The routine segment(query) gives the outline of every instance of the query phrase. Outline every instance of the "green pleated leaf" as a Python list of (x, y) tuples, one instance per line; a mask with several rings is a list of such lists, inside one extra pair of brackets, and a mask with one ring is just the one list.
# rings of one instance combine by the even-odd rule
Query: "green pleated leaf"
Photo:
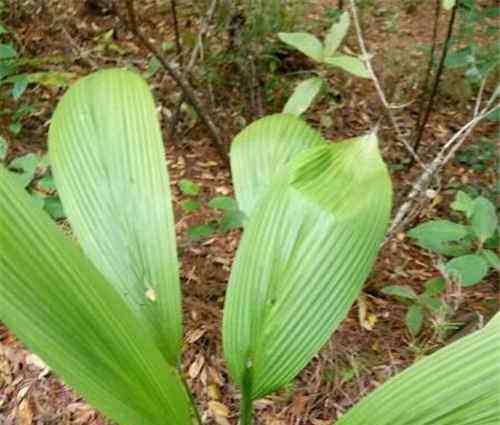
[(474, 200), (474, 209), (470, 220), (473, 232), (482, 243), (493, 236), (498, 225), (498, 220), (495, 207), (489, 200), (481, 196)]
[(147, 85), (139, 76), (129, 71), (114, 69), (95, 73), (77, 82), (65, 95), (56, 109), (49, 132), (49, 150), (54, 177), (67, 216), (84, 252), (118, 291), (144, 325), (144, 332), (151, 334), (167, 359), (174, 365), (180, 362), (181, 330), (180, 292), (171, 197), (161, 133), (153, 100)]
[(283, 110), (283, 113), (290, 113), (299, 116), (307, 110), (311, 105), (321, 89), (323, 81), (320, 77), (313, 77), (302, 82), (295, 88), (294, 92), (287, 102)]
[(500, 313), (484, 328), (442, 349), (422, 360), (387, 382), (365, 398), (334, 425), (498, 425), (500, 418), (500, 393), (499, 389), (500, 365)]
[(253, 213), (246, 225), (231, 274), (225, 305), (223, 326), (224, 352), (232, 377), (252, 400), (261, 397), (289, 382), (310, 360), (327, 341), (333, 331), (349, 311), (371, 269), (388, 224), (391, 199), (391, 186), (387, 169), (380, 156), (375, 135), (309, 149), (300, 154), (274, 179), (270, 188), (258, 201)]
[(323, 46), (321, 42), (313, 35), (308, 33), (286, 33), (282, 32), (278, 33), (278, 37), (285, 43), (294, 48), (300, 51), (309, 57), (316, 61), (321, 62), (323, 58)]
[(0, 167), (0, 276), (0, 318), (13, 332), (48, 364), (65, 382), (81, 393), (86, 400), (110, 418), (122, 425), (191, 425), (189, 403), (177, 371), (166, 362), (150, 337), (144, 333), (142, 324), (136, 320), (129, 307), (76, 245), (60, 232), (46, 213), (36, 208), (25, 191), (6, 170)]
[(371, 78), (370, 74), (364, 64), (359, 58), (351, 56), (343, 55), (339, 54), (332, 57), (328, 57), (324, 59), (325, 63), (331, 66), (340, 68), (352, 74), (362, 78)]
[(333, 55), (337, 50), (345, 37), (349, 28), (350, 22), (350, 17), (349, 12), (345, 11), (340, 15), (338, 22), (332, 25), (325, 38), (324, 56), (329, 57)]
[(320, 134), (313, 130), (302, 120), (291, 114), (276, 114), (258, 120), (247, 127), (237, 135), (231, 146), (231, 167), (236, 196), (240, 210), (249, 216), (258, 197), (268, 189), (272, 179), (288, 162), (305, 149), (326, 143)]

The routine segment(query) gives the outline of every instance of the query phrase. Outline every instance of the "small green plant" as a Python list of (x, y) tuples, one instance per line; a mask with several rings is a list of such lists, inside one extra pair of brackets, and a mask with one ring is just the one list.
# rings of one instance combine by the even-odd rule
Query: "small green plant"
[[(227, 196), (216, 196), (209, 201), (206, 205), (211, 210), (217, 211), (217, 216), (213, 219), (206, 223), (197, 224), (187, 229), (187, 235), (194, 239), (209, 237), (215, 233), (225, 233), (229, 230), (242, 227), (245, 217), (243, 213), (238, 208), (236, 200)], [(189, 214), (199, 211), (203, 207), (203, 203), (199, 196), (200, 194), (200, 187), (195, 183), (187, 179), (179, 180), (178, 184), (180, 191), (188, 198), (183, 201), (181, 205), (184, 211)]]
[(14, 108), (3, 110), (1, 114), (7, 114), (11, 115), (11, 122), (8, 128), (12, 134), (17, 135), (22, 131), (24, 118), (30, 115), (37, 110), (36, 106), (25, 102), (21, 102), (20, 100), (29, 85), (41, 85), (47, 87), (53, 87), (60, 88), (67, 87), (72, 74), (56, 71), (43, 69), (43, 66), (61, 60), (57, 57), (45, 58), (27, 58), (20, 55), (14, 43), (10, 41), (10, 30), (0, 24), (0, 87), (6, 86), (9, 87), (8, 93), (14, 102)]
[(38, 206), (46, 211), (55, 220), (61, 219), (65, 217), (61, 202), (57, 195), (54, 181), (50, 171), (47, 156), (40, 156), (33, 153), (29, 153), (11, 160), (7, 163), (8, 145), (6, 139), (0, 136), (0, 164), (5, 164), (6, 167), (20, 184), (31, 196), (32, 201)]
[(466, 224), (458, 223), (447, 220), (434, 220), (421, 224), (409, 231), (409, 236), (415, 239), (420, 246), (438, 254), (452, 258), (444, 263), (442, 269), (443, 273), (456, 280), (465, 287), (477, 284), (492, 270), (500, 270), (500, 260), (496, 252), (499, 246), (498, 242), (499, 238), (498, 219), (494, 205), (487, 199), (481, 196), (474, 199), (460, 190), (450, 208), (464, 215)]
[[(0, 207), (0, 319), (70, 385), (110, 419), (122, 425), (190, 425), (202, 423), (182, 373), (182, 307), (173, 213), (161, 131), (148, 85), (135, 73), (117, 69), (97, 72), (77, 82), (58, 103), (49, 132), (49, 152), (56, 182), (76, 238), (68, 239), (46, 215), (35, 209), (21, 184), (4, 167), (0, 169)], [(231, 148), (231, 166), (239, 208), (248, 216), (232, 270), (225, 299), (223, 323), (224, 354), (230, 375), (242, 390), (240, 425), (252, 424), (253, 402), (288, 384), (317, 353), (350, 310), (370, 272), (388, 225), (392, 192), (388, 172), (379, 152), (375, 133), (330, 144), (295, 115), (279, 114), (255, 121), (235, 138)], [(378, 425), (409, 424), (493, 423), (497, 416), (499, 314), (484, 328), (422, 360), (377, 389), (338, 420), (336, 425)], [(350, 371), (342, 379), (352, 379)]]
[(458, 163), (466, 165), (475, 171), (481, 172), (486, 170), (496, 162), (496, 152), (497, 148), (496, 144), (486, 137), (481, 137), (477, 143), (470, 144), (458, 150), (455, 156), (455, 159)]
[[(445, 64), (448, 69), (463, 69), (467, 80), (471, 83), (478, 83), (490, 72), (500, 65), (500, 45), (498, 41), (498, 34), (499, 28), (496, 21), (500, 15), (500, 6), (486, 6), (475, 0), (462, 0), (457, 4), (459, 17), (459, 27), (457, 35), (452, 38), (449, 52), (446, 58)], [(456, 0), (443, 0), (443, 6), (447, 9), (455, 8)]]
[(445, 291), (446, 285), (445, 279), (441, 277), (436, 277), (428, 280), (425, 284), (425, 291), (418, 295), (411, 287), (403, 285), (389, 285), (382, 289), (383, 294), (394, 296), (402, 300), (408, 305), (408, 309), (405, 318), (406, 325), (412, 335), (417, 336), (421, 331), (424, 318), (426, 313), (432, 315), (437, 313), (441, 310), (447, 308), (446, 304), (441, 300), (440, 295)]
[[(348, 12), (344, 12), (338, 16), (338, 22), (333, 24), (326, 35), (323, 43), (313, 35), (309, 33), (279, 33), (278, 36), (282, 41), (293, 48), (298, 50), (303, 53), (317, 63), (328, 68), (339, 68), (349, 73), (362, 78), (370, 78), (370, 75), (362, 60), (356, 56), (340, 53), (339, 49), (348, 31), (350, 23), (350, 16)], [(318, 76), (310, 78), (300, 83), (296, 88), (284, 107), (283, 112), (300, 115), (308, 109), (314, 101), (324, 84), (326, 75), (319, 73)]]

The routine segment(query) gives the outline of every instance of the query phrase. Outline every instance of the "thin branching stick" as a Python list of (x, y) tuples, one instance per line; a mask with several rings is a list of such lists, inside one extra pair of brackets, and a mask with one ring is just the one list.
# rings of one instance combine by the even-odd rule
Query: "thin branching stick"
[(170, 0), (170, 4), (172, 17), (173, 21), (174, 35), (175, 44), (176, 48), (177, 58), (182, 69), (183, 64), (182, 45), (180, 41), (180, 35), (178, 18), (177, 13), (177, 0)]
[[(208, 10), (206, 18), (202, 24), (199, 33), (198, 31), (197, 42), (191, 54), (190, 59), (184, 71), (188, 77), (196, 62), (196, 60), (202, 48), (203, 44), (203, 39), (208, 31), (210, 23), (214, 15), (217, 4), (217, 0), (213, 0)], [(175, 106), (173, 115), (170, 121), (170, 137), (173, 137), (175, 134), (179, 117), (181, 111), (182, 105), (186, 100), (185, 96), (182, 95)]]
[(448, 25), (446, 37), (443, 47), (440, 60), (429, 99), (422, 120), (418, 122), (418, 127), (413, 147), (414, 151), (417, 152), (419, 148), (425, 129), (427, 123), (433, 110), (435, 97), (436, 97), (442, 74), (444, 70), (444, 65), (448, 52), (458, 9), (458, 1), (453, 7)]
[(390, 238), (395, 233), (413, 218), (416, 208), (418, 200), (427, 190), (433, 179), (449, 161), (453, 158), (456, 151), (460, 148), (476, 126), (487, 116), (499, 108), (500, 104), (492, 106), (496, 99), (500, 93), (500, 85), (494, 92), (481, 110), (480, 107), (484, 90), (485, 81), (483, 81), (479, 90), (472, 119), (467, 123), (446, 142), (434, 159), (416, 181), (406, 200), (398, 210), (391, 224), (386, 240)]
[(227, 165), (228, 161), (228, 156), (224, 147), (224, 143), (219, 131), (212, 120), (201, 105), (189, 84), (181, 74), (168, 62), (159, 49), (156, 48), (142, 33), (139, 29), (135, 13), (134, 0), (126, 0), (126, 5), (128, 17), (128, 22), (130, 29), (140, 43), (155, 56), (166, 71), (179, 87), (187, 101), (189, 102), (204, 125), (206, 126), (210, 133), (213, 144), (221, 158)]
[(355, 0), (351, 0), (351, 8), (357, 36), (358, 39), (358, 43), (362, 53), (362, 58), (369, 73), (377, 92), (380, 101), (384, 107), (389, 118), (396, 132), (398, 138), (409, 153), (414, 161), (416, 161), (425, 171), (425, 166), (403, 134), (393, 114), (392, 110), (401, 107), (396, 105), (393, 105), (388, 102), (379, 80), (375, 73), (371, 63), (371, 59), (372, 55), (368, 53), (362, 32), (361, 26), (360, 24)]
[[(442, 0), (435, 0), (435, 5), (434, 18), (432, 40), (431, 49), (429, 54), (429, 58), (424, 79), (423, 82), (419, 102), (417, 109), (419, 111), (418, 116), (416, 121), (416, 125), (417, 133), (422, 121), (424, 114), (424, 106), (428, 91), (429, 87), (430, 79), (435, 62), (435, 54), (437, 42), (437, 38), (439, 25), (439, 19), (441, 14), (442, 8)], [(416, 138), (415, 138), (413, 143), (415, 144)]]

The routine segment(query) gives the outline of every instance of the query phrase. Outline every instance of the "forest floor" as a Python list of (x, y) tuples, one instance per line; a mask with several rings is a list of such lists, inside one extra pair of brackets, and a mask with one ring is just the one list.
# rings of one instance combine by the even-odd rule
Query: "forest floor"
[[(481, 284), (447, 295), (457, 308), (444, 324), (432, 317), (426, 317), (423, 330), (416, 338), (405, 327), (406, 305), (382, 293), (380, 289), (389, 284), (405, 284), (420, 292), (426, 279), (438, 275), (439, 257), (416, 246), (402, 230), (383, 246), (372, 274), (366, 283), (363, 298), (353, 306), (349, 315), (327, 344), (290, 386), (256, 402), (256, 425), (327, 425), (343, 414), (357, 401), (389, 378), (424, 356), (477, 328), (481, 317), (489, 318), (498, 308), (498, 273), (491, 273)], [(180, 206), (185, 197), (178, 188), (179, 179), (190, 179), (201, 187), (200, 199), (209, 200), (214, 195), (233, 195), (229, 168), (222, 164), (203, 125), (185, 113), (173, 141), (168, 137), (167, 120), (176, 102), (178, 91), (160, 67), (149, 80), (154, 91), (165, 132), (167, 156), (176, 213), (184, 308), (184, 370), (206, 424), (237, 424), (238, 390), (230, 381), (223, 358), (220, 331), (225, 290), (233, 257), (239, 242), (240, 230), (235, 230), (196, 241), (186, 235), (187, 226), (214, 219), (214, 213), (207, 208), (191, 214), (184, 212)], [(78, 0), (18, 1), (4, 18), (3, 24), (12, 30), (24, 56), (42, 58), (60, 58), (49, 66), (66, 73), (71, 81), (101, 67), (132, 65), (141, 70), (147, 69), (152, 55), (140, 48), (119, 17), (121, 10), (105, 13), (89, 10)], [(80, 397), (63, 384), (4, 327), (0, 326), (0, 425), (100, 425), (108, 423)], [(429, 4), (406, 10), (394, 0), (367, 9), (364, 18), (365, 39), (374, 55), (374, 63), (386, 89), (394, 94), (397, 103), (406, 103), (416, 97), (418, 82), (425, 70), (426, 56), (417, 47), (431, 42), (433, 5)], [(307, 115), (308, 121), (330, 139), (338, 139), (366, 133), (384, 113), (370, 80), (351, 79), (339, 74), (331, 76), (331, 83), (341, 98), (333, 109), (327, 101), (322, 101)], [(475, 96), (464, 96), (462, 77), (449, 72), (439, 93), (436, 110), (427, 126), (420, 155), (425, 162), (431, 160), (444, 142), (471, 117)], [(25, 118), (23, 131), (17, 137), (8, 132), (9, 116), (0, 114), (0, 134), (10, 142), (9, 156), (13, 157), (28, 152), (45, 152), (49, 117), (64, 90), (39, 87), (27, 90), (26, 98), (37, 105), (37, 112)], [(482, 192), (494, 190), (496, 177), (492, 159), (484, 170), (478, 171), (452, 160), (443, 171), (436, 196), (424, 203), (412, 225), (433, 218), (450, 216), (449, 205), (457, 188), (468, 185)], [(233, 66), (218, 66), (219, 79), (213, 83), (212, 92), (215, 99), (211, 116), (223, 130), (224, 138), (229, 142), (248, 119), (249, 113)], [(408, 155), (395, 136), (390, 124), (384, 121), (380, 131), (384, 158), (391, 167), (395, 194), (394, 207), (398, 207), (419, 172), (417, 167), (407, 168)], [(167, 2), (140, 1), (141, 27), (155, 43), (174, 40)], [(266, 114), (278, 112), (287, 99), (280, 81), (291, 78), (284, 72), (276, 76), (274, 97), (264, 103)], [(314, 32), (320, 33), (326, 25), (325, 9), (330, 2), (318, 0), (310, 11), (309, 21)], [(397, 113), (397, 118), (405, 132), (411, 134), (418, 111), (417, 101)], [(180, 23), (187, 39), (196, 34), (198, 21), (189, 19), (189, 8), (181, 1)], [(486, 122), (478, 127), (467, 143), (472, 145), (483, 136), (495, 137), (495, 124)], [(358, 51), (354, 33), (352, 29), (346, 44), (353, 51)], [(312, 66), (303, 59), (294, 56), (295, 67)], [(4, 109), (12, 107), (12, 100), (1, 98), (0, 105)], [(208, 73), (214, 71), (202, 62), (194, 66)], [(195, 82), (195, 88), (203, 94), (203, 86)]]

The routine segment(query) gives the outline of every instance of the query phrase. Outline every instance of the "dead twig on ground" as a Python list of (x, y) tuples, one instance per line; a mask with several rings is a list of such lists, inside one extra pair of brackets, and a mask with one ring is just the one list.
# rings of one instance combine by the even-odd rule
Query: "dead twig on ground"
[(191, 105), (202, 122), (208, 129), (214, 146), (224, 163), (228, 164), (228, 157), (223, 140), (218, 129), (212, 120), (205, 111), (192, 89), (190, 85), (185, 79), (167, 60), (158, 48), (155, 47), (143, 34), (139, 29), (135, 13), (134, 0), (125, 0), (128, 18), (128, 24), (130, 29), (140, 43), (157, 58), (161, 65), (180, 88), (184, 97)]

